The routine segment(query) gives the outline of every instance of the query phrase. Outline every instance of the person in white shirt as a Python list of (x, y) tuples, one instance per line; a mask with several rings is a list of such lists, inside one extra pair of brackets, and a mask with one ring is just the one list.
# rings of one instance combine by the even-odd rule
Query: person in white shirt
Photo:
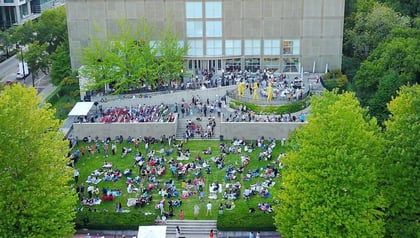
[(208, 214), (212, 215), (211, 211), (212, 209), (212, 205), (210, 201), (209, 201), (207, 205), (206, 204), (207, 208), (206, 216), (210, 215)]

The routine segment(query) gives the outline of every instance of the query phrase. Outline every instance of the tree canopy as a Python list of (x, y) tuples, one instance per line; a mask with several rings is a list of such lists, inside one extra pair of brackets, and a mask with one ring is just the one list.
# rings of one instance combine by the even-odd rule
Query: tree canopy
[(311, 99), (311, 115), (307, 117), (309, 123), (297, 130), (290, 143), (292, 149), (282, 161), (284, 166), (282, 174), (281, 187), (277, 194), (279, 204), (275, 216), (276, 225), (283, 237), (382, 237), (384, 233), (382, 215), (382, 210), (385, 204), (377, 189), (378, 175), (377, 165), (383, 149), (382, 141), (377, 136), (379, 130), (374, 119), (368, 119), (366, 111), (362, 109), (354, 94), (346, 93), (339, 95), (335, 92), (325, 92), (323, 96), (316, 96)]
[(383, 170), (382, 187), (387, 198), (389, 206), (386, 212), (386, 237), (418, 237), (420, 233), (419, 217), (420, 213), (420, 202), (419, 198), (420, 184), (420, 173), (419, 171), (420, 163), (420, 85), (416, 85), (411, 87), (403, 86), (397, 96), (388, 105), (391, 115), (389, 120), (385, 122), (386, 128), (385, 134), (386, 154), (383, 166)]
[(144, 19), (136, 27), (129, 23), (124, 21), (120, 22), (120, 32), (114, 36), (110, 36), (105, 39), (92, 39), (92, 45), (83, 49), (83, 62), (84, 68), (82, 74), (90, 80), (90, 89), (100, 89), (110, 86), (113, 93), (119, 93), (129, 91), (134, 88), (140, 88), (146, 86), (150, 86), (155, 87), (159, 84), (168, 84), (171, 80), (178, 79), (183, 65), (183, 60), (188, 47), (180, 45), (178, 36), (172, 32), (170, 25), (163, 31), (159, 33), (157, 39), (154, 39), (155, 34), (153, 26), (148, 26)]
[(347, 47), (344, 51), (361, 60), (365, 60), (378, 45), (380, 43), (386, 39), (393, 29), (400, 28), (408, 28), (410, 21), (409, 17), (403, 16), (400, 13), (396, 12), (391, 8), (374, 1), (368, 1), (369, 3), (361, 3), (359, 0), (358, 5), (358, 11), (354, 14), (352, 22), (355, 25), (346, 24), (345, 35), (345, 41), (344, 46)]
[(387, 117), (386, 105), (396, 93), (396, 90), (401, 86), (410, 83), (420, 82), (420, 58), (417, 56), (420, 55), (420, 39), (415, 31), (420, 32), (420, 31), (412, 29), (396, 33), (402, 37), (394, 37), (387, 41), (380, 44), (372, 53), (367, 60), (362, 63), (360, 68), (355, 77), (356, 93), (364, 106), (369, 106), (371, 114), (377, 117), (382, 123)]
[(62, 140), (63, 135), (57, 132), (61, 123), (53, 117), (54, 113), (49, 104), (40, 107), (40, 97), (36, 96), (35, 88), (26, 88), (18, 83), (5, 88), (0, 94), (0, 168), (1, 172), (0, 181), (1, 185), (0, 190), (0, 215), (1, 219), (0, 226), (0, 233), (5, 237), (63, 237), (72, 235), (74, 231), (75, 206), (77, 201), (74, 189), (70, 186), (72, 178), (72, 169), (67, 166), (67, 160), (64, 156), (69, 148), (66, 142)]

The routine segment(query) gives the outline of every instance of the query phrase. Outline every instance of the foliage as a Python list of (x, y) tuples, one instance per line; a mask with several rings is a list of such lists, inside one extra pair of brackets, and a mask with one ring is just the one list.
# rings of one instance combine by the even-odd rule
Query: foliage
[(44, 74), (48, 74), (49, 72), (49, 56), (47, 52), (48, 45), (46, 43), (42, 44), (41, 44), (37, 41), (34, 42), (29, 44), (28, 48), (30, 49), (25, 53), (24, 54), (24, 58), (28, 65), (32, 74), (32, 77), (38, 77), (39, 73), (39, 72), (43, 72)]
[(13, 33), (15, 28), (11, 27), (13, 28), (9, 28), (3, 31), (0, 31), (0, 44), (1, 48), (6, 55), (6, 58), (9, 58), (11, 54), (11, 49), (15, 43), (12, 37)]
[(72, 71), (71, 70), (71, 65), (69, 48), (68, 41), (66, 40), (59, 46), (57, 48), (51, 56), (50, 58), (51, 60), (51, 70), (50, 75), (52, 83), (56, 86), (60, 84), (61, 80), (71, 75)]
[(178, 37), (173, 33), (169, 27), (165, 31), (161, 32), (158, 41), (152, 40), (155, 34), (152, 26), (148, 26), (144, 18), (139, 24), (138, 28), (129, 23), (124, 21), (120, 22), (120, 32), (114, 36), (110, 36), (105, 39), (93, 39), (91, 46), (83, 49), (83, 59), (84, 69), (82, 73), (84, 77), (89, 78), (90, 82), (88, 86), (91, 89), (101, 89), (110, 86), (113, 93), (117, 94), (146, 86), (151, 86), (155, 88), (160, 84), (168, 83), (174, 77), (178, 78), (183, 64), (183, 59), (187, 49), (185, 46), (181, 47), (178, 42)]
[(278, 106), (272, 105), (267, 106), (263, 105), (259, 105), (247, 102), (243, 102), (232, 99), (230, 101), (230, 105), (228, 105), (232, 108), (238, 108), (242, 105), (246, 106), (247, 108), (248, 109), (254, 112), (262, 114), (276, 114), (276, 115), (292, 113), (300, 111), (309, 106), (309, 101), (307, 97), (306, 99), (297, 101)]
[(13, 43), (18, 43), (21, 45), (25, 45), (30, 43), (36, 40), (36, 35), (35, 37), (34, 32), (36, 32), (36, 23), (35, 23), (32, 21), (27, 21), (22, 25), (20, 25), (15, 28), (13, 32), (12, 39), (15, 42)]
[(345, 40), (344, 45), (346, 48), (344, 52), (362, 60), (366, 59), (370, 54), (378, 45), (380, 43), (386, 39), (388, 35), (393, 29), (400, 28), (405, 28), (409, 26), (409, 18), (403, 16), (392, 9), (382, 4), (374, 2), (373, 4), (362, 3), (359, 0), (358, 5), (358, 10), (354, 17), (354, 26), (345, 29)]
[(383, 77), (379, 83), (378, 88), (373, 97), (368, 102), (370, 114), (375, 116), (380, 124), (381, 124), (387, 119), (389, 112), (386, 106), (386, 102), (390, 101), (392, 97), (396, 96), (398, 88), (401, 87), (398, 73), (394, 71), (391, 71)]
[(65, 78), (64, 78), (55, 92), (50, 96), (52, 97), (47, 98), (47, 102), (51, 103), (56, 109), (56, 113), (55, 116), (63, 121), (67, 118), (68, 114), (77, 102), (79, 101), (80, 97), (78, 81), (74, 74), (70, 76)]
[(66, 11), (65, 7), (59, 7), (54, 9), (50, 9), (43, 11), (38, 20), (36, 25), (35, 32), (37, 32), (36, 36), (36, 40), (42, 44), (46, 43), (48, 47), (46, 51), (50, 55), (55, 52), (56, 48), (64, 42), (69, 40), (68, 39), (67, 20), (66, 15)]
[(418, 222), (418, 218), (420, 213), (420, 201), (418, 198), (420, 175), (419, 171), (420, 151), (420, 85), (417, 84), (411, 87), (402, 87), (397, 96), (388, 104), (388, 108), (391, 113), (390, 119), (386, 123), (385, 140), (386, 138), (386, 155), (383, 164), (383, 185), (384, 193), (388, 200), (389, 207), (386, 211), (386, 237), (418, 237), (420, 233), (420, 226)]
[(377, 165), (383, 149), (382, 141), (378, 137), (379, 130), (375, 120), (367, 120), (366, 111), (362, 109), (353, 94), (347, 93), (339, 95), (335, 92), (325, 92), (323, 96), (314, 96), (311, 100), (311, 114), (308, 118), (308, 123), (298, 129), (290, 145), (293, 149), (286, 157), (282, 159), (284, 167), (282, 174), (281, 189), (276, 194), (280, 202), (275, 217), (276, 225), (283, 237), (381, 237), (384, 233), (381, 209), (384, 207), (384, 202), (377, 189), (377, 178), (378, 174)]
[(76, 213), (76, 228), (79, 229), (84, 228), (95, 229), (118, 230), (137, 230), (139, 225), (143, 225), (145, 226), (150, 225), (154, 225), (155, 216), (151, 215), (146, 216), (138, 212), (136, 213), (120, 213), (110, 212), (96, 211), (98, 212), (90, 211), (84, 211)]
[[(420, 55), (420, 40), (414, 30), (411, 30), (411, 37), (407, 30), (404, 34), (407, 37), (395, 37), (390, 40), (380, 44), (376, 50), (371, 54), (367, 60), (362, 63), (360, 68), (355, 77), (355, 83), (357, 95), (363, 105), (378, 109), (380, 107), (384, 108), (387, 103), (395, 93), (387, 89), (391, 94), (386, 96), (382, 95), (385, 91), (378, 91), (379, 85), (383, 86), (390, 85), (389, 83), (379, 83), (386, 78), (388, 81), (392, 78), (396, 81), (393, 88), (408, 84), (412, 84), (420, 81), (420, 58), (417, 56)], [(372, 115), (381, 118), (386, 118), (387, 111), (371, 111)], [(378, 107), (379, 103), (383, 106)], [(401, 31), (397, 34), (403, 34)]]
[(413, 17), (419, 16), (420, 12), (420, 2), (417, 0), (379, 0), (382, 2), (391, 7), (396, 11), (408, 16)]
[(342, 90), (345, 89), (348, 83), (348, 79), (347, 76), (342, 73), (340, 69), (334, 69), (329, 72), (326, 73), (322, 76), (324, 80), (323, 82), (326, 89), (331, 91), (332, 90), (338, 88), (336, 89), (340, 89), (340, 91), (344, 91)]
[(74, 230), (75, 203), (76, 199), (74, 189), (68, 184), (72, 178), (72, 170), (66, 166), (64, 155), (67, 151), (67, 145), (62, 139), (62, 134), (57, 133), (61, 123), (53, 117), (54, 112), (48, 104), (40, 107), (40, 98), (36, 96), (35, 88), (26, 88), (18, 84), (6, 88), (0, 94), (0, 151), (0, 167), (2, 171), (0, 194), (1, 217), (0, 230), (2, 236), (11, 237), (65, 237), (73, 234)]
[(167, 85), (171, 80), (179, 81), (181, 74), (183, 70), (183, 65), (184, 57), (187, 53), (188, 47), (184, 45), (181, 46), (179, 40), (181, 37), (170, 30), (175, 28), (170, 22), (166, 29), (165, 29), (160, 33), (163, 40), (158, 41), (159, 57), (159, 72), (160, 76)]
[(256, 213), (251, 213), (244, 209), (244, 211), (232, 213), (225, 213), (217, 217), (217, 229), (223, 231), (274, 231), (277, 229), (274, 225), (274, 221), (273, 217), (269, 214), (261, 213), (260, 212)]

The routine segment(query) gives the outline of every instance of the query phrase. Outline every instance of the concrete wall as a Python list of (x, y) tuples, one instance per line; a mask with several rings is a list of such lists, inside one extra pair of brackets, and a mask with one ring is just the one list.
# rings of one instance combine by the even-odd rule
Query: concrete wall
[(289, 137), (289, 133), (295, 131), (296, 128), (301, 126), (306, 123), (290, 122), (221, 122), (220, 125), (220, 134), (225, 139), (229, 140), (235, 137), (237, 138), (256, 139), (261, 136), (263, 136), (266, 138), (274, 138), (278, 140)]
[(226, 91), (235, 90), (238, 86), (233, 85), (231, 86), (221, 87), (205, 89), (206, 90), (185, 90), (181, 91), (173, 92), (169, 94), (162, 94), (152, 95), (151, 97), (143, 98), (145, 97), (139, 98), (138, 96), (134, 98), (119, 99), (119, 96), (110, 96), (96, 97), (92, 99), (99, 102), (101, 98), (107, 98), (108, 102), (106, 103), (102, 103), (104, 108), (109, 107), (114, 107), (135, 106), (140, 104), (153, 105), (157, 105), (162, 103), (169, 104), (180, 103), (183, 98), (187, 104), (191, 102), (193, 96), (198, 97), (203, 101), (207, 100), (207, 97), (211, 101), (218, 99), (224, 95), (226, 95)]
[(176, 134), (177, 125), (176, 121), (171, 123), (115, 123), (111, 124), (97, 123), (77, 123), (73, 124), (73, 131), (70, 133), (74, 136), (76, 136), (80, 139), (90, 136), (94, 139), (97, 135), (102, 140), (110, 136), (113, 140), (117, 135), (122, 135), (125, 139), (129, 136), (133, 137), (146, 136), (151, 136), (157, 138), (163, 135), (170, 136)]
[[(220, 0), (222, 4), (222, 20), (223, 33), (219, 40), (234, 40), (255, 39), (263, 41), (265, 39), (300, 40), (300, 53), (296, 56), (300, 58), (304, 71), (311, 72), (315, 61), (316, 72), (323, 72), (327, 63), (330, 69), (341, 68), (342, 46), (344, 19), (344, 12), (345, 0), (225, 0)], [(67, 0), (66, 3), (72, 68), (77, 69), (80, 65), (82, 48), (88, 46), (93, 38), (103, 38), (108, 35), (114, 34), (119, 31), (118, 21), (125, 20), (135, 25), (144, 17), (149, 22), (154, 24), (156, 29), (165, 27), (170, 19), (173, 24), (174, 32), (178, 33), (184, 41), (187, 40), (186, 29), (185, 3), (190, 0)], [(229, 56), (225, 53), (219, 56), (209, 56), (205, 55), (188, 58), (201, 59), (211, 59), (240, 58), (257, 57), (261, 59), (265, 57), (289, 57), (285, 55), (270, 55), (264, 56), (264, 49), (261, 44), (261, 55), (251, 56), (246, 56), (242, 45), (242, 55)], [(206, 46), (206, 37), (202, 38)]]

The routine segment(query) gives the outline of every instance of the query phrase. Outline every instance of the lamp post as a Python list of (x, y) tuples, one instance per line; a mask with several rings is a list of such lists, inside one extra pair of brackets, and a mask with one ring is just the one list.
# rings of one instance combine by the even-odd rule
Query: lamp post
[(21, 56), (21, 60), (23, 75), (23, 81), (25, 81), (26, 76), (25, 69), (24, 58), (23, 51), (23, 47), (21, 47), (17, 42), (16, 46), (19, 50), (20, 49)]

